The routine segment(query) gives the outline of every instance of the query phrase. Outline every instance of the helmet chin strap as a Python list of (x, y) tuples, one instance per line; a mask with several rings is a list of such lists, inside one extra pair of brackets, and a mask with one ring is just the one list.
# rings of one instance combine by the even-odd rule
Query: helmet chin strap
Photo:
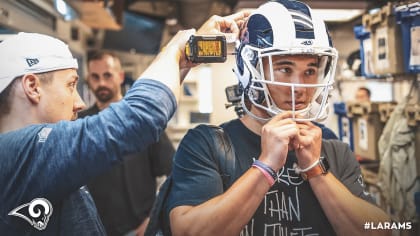
[[(315, 102), (316, 103), (311, 103), (305, 108), (301, 110), (295, 111), (293, 111), (293, 115), (295, 116), (296, 114), (301, 115), (305, 118), (296, 118), (294, 117), (295, 120), (300, 121), (312, 121), (321, 122), (325, 120), (328, 116), (329, 112), (328, 101), (325, 105), (325, 109), (322, 109), (321, 105), (320, 104)], [(268, 114), (273, 117), (274, 116), (282, 112), (286, 112), (288, 110), (283, 110), (279, 108), (274, 104), (268, 109), (267, 110)]]
[(328, 117), (329, 111), (329, 105), (328, 101), (324, 104), (325, 108), (323, 110), (321, 104), (317, 103), (318, 102), (312, 103), (311, 110), (309, 110), (309, 115), (315, 117), (314, 121), (320, 122), (324, 121)]
[[(309, 117), (310, 112), (312, 105), (313, 104), (307, 104), (309, 105), (305, 108), (300, 110), (292, 110), (294, 118), (294, 119), (299, 120), (299, 118), (296, 118), (295, 115), (301, 115), (306, 118)], [(283, 112), (287, 112), (289, 110), (285, 110), (278, 108), (275, 104), (271, 104), (273, 105), (267, 109), (267, 111), (270, 116), (274, 116), (278, 114)]]

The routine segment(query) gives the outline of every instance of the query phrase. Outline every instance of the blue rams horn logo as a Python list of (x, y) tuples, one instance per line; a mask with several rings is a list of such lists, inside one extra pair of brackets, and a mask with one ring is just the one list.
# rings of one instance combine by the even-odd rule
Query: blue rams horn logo
[(25, 220), (29, 223), (35, 228), (39, 230), (44, 230), (48, 223), (49, 219), (52, 214), (53, 210), (51, 203), (47, 199), (43, 198), (37, 198), (28, 203), (24, 204), (10, 211), (8, 215), (16, 216), (21, 218)]

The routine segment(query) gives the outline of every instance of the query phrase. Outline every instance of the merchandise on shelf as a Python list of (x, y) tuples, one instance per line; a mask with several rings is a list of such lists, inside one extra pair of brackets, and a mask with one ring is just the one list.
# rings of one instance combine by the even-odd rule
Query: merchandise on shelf
[(372, 40), (370, 36), (370, 32), (366, 30), (366, 28), (362, 25), (358, 25), (354, 27), (354, 32), (356, 39), (360, 40), (360, 47), (361, 69), (361, 74), (362, 76), (370, 78), (371, 77), (375, 77), (373, 69), (373, 63)]
[[(395, 102), (349, 102), (347, 105), (347, 115), (351, 118), (353, 130), (354, 150), (355, 155), (358, 159), (371, 160), (380, 160), (378, 148), (378, 141), (382, 133), (382, 131), (386, 122), (383, 122), (380, 117), (381, 113), (389, 115), (395, 105)], [(384, 110), (388, 110), (385, 113)]]
[(373, 60), (373, 73), (377, 75), (399, 74), (404, 73), (402, 49), (401, 28), (399, 24), (396, 24), (394, 10), (392, 3), (388, 3), (377, 12), (373, 14), (367, 14), (363, 16), (362, 21), (367, 30), (371, 32), (372, 44), (373, 52), (372, 56)]
[(339, 136), (340, 140), (350, 145), (351, 150), (354, 151), (353, 138), (353, 128), (351, 119), (347, 116), (346, 104), (342, 102), (340, 103), (334, 103), (334, 112), (338, 117), (337, 121), (338, 119)]
[(402, 37), (403, 52), (404, 66), (405, 72), (410, 73), (420, 73), (420, 2), (410, 4), (404, 5), (399, 6), (395, 8), (396, 20), (397, 24), (401, 25)]

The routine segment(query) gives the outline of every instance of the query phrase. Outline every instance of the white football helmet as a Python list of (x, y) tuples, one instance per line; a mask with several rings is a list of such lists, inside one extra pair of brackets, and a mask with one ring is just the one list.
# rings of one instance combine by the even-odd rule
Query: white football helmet
[[(251, 113), (245, 105), (244, 98), (247, 97), (253, 105), (262, 109), (272, 116), (284, 111), (277, 106), (267, 86), (288, 86), (291, 91), (291, 109), (294, 117), (298, 114), (304, 117), (295, 120), (322, 121), (328, 116), (328, 97), (334, 81), (334, 77), (338, 56), (336, 49), (332, 47), (330, 38), (323, 20), (313, 14), (309, 6), (299, 1), (277, 0), (262, 4), (249, 18), (244, 28), (241, 32), (240, 40), (237, 44), (236, 66), (235, 70), (242, 90), (242, 105), (245, 111), (254, 118), (265, 121), (269, 119)], [(274, 80), (272, 57), (278, 55), (288, 56), (301, 55), (308, 55), (318, 58), (318, 81), (314, 83), (279, 82)], [(300, 88), (314, 88), (311, 102), (303, 109), (296, 109), (295, 91)], [(269, 62), (265, 65), (270, 69), (268, 79), (264, 74), (263, 58)]]

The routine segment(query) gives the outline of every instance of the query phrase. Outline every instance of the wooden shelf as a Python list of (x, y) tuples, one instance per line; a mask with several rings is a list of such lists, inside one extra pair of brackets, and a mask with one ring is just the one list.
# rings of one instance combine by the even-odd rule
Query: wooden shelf
[(198, 98), (194, 96), (188, 96), (182, 95), (180, 99), (180, 102), (185, 103), (183, 102), (190, 103), (196, 103), (198, 102)]
[(357, 81), (364, 82), (370, 81), (375, 82), (385, 82), (389, 83), (403, 81), (412, 80), (419, 76), (417, 75), (419, 74), (392, 74), (394, 75), (388, 74), (390, 75), (382, 75), (377, 77), (371, 78), (366, 77), (362, 76), (355, 76), (351, 78), (338, 77), (336, 81), (337, 82), (353, 82)]

